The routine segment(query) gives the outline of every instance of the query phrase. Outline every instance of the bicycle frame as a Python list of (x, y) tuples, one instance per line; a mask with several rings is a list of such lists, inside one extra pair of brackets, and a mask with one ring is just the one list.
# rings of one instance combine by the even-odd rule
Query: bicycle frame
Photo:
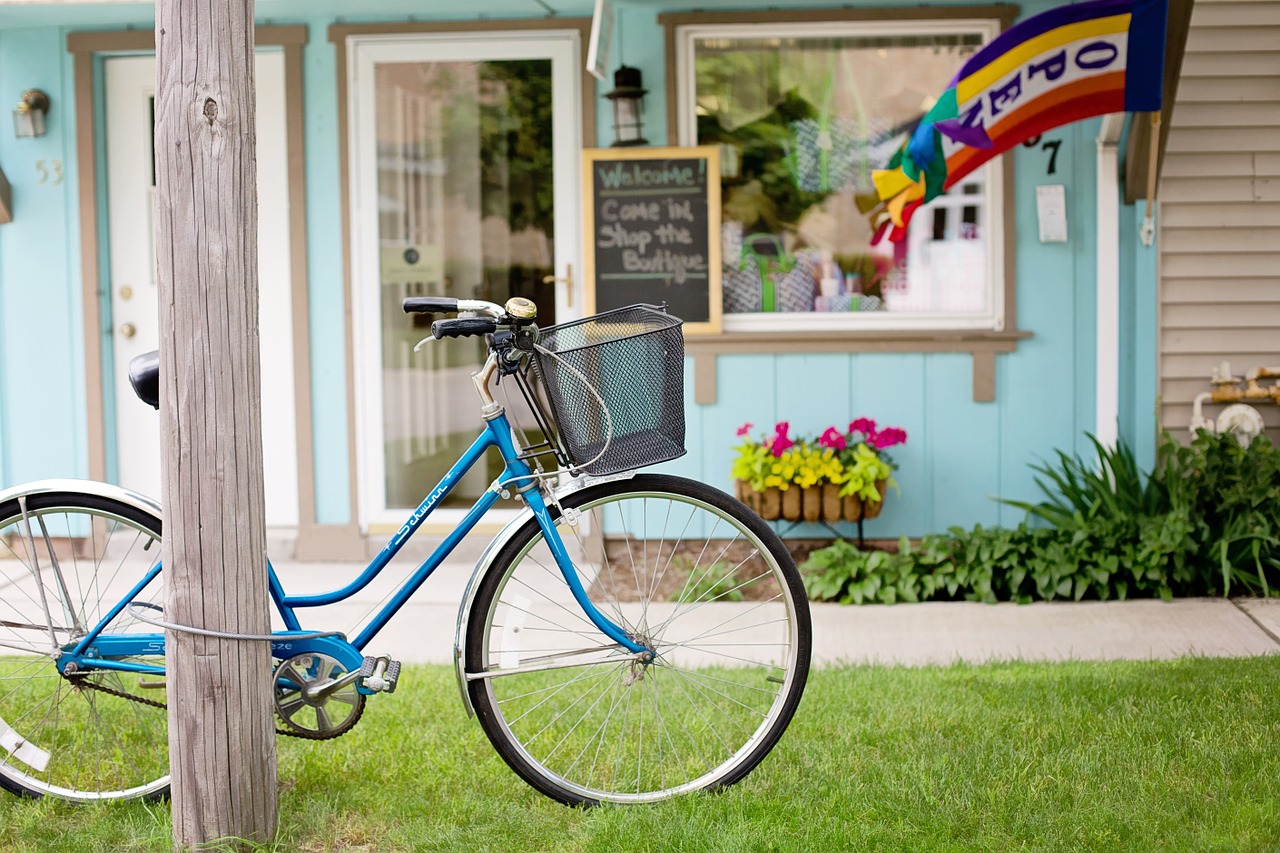
[[(364, 660), (359, 653), (442, 563), (505, 491), (515, 490), (530, 508), (575, 599), (593, 624), (618, 645), (635, 654), (647, 652), (591, 603), (528, 466), (520, 457), (509, 421), (501, 408), (486, 414), (486, 427), (357, 578), (343, 588), (320, 594), (291, 596), (285, 592), (272, 566), (268, 563), (269, 592), (286, 630), (273, 632), (273, 655), (280, 658), (303, 652), (320, 652), (334, 656), (352, 671)], [(505, 462), (504, 474), (479, 497), (460, 523), (402, 584), (355, 639), (313, 636), (313, 632), (303, 630), (295, 610), (337, 603), (360, 591), (379, 575), (462, 477), (495, 446)], [(90, 632), (62, 653), (57, 667), (66, 673), (68, 664), (80, 669), (104, 669), (160, 675), (164, 668), (117, 659), (123, 657), (162, 654), (164, 634), (103, 635), (103, 630), (154, 578), (161, 568), (158, 563)]]

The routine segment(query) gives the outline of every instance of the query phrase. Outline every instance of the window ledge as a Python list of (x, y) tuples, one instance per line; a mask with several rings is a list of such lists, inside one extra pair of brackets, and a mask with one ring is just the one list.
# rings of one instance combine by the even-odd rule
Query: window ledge
[(969, 352), (973, 358), (973, 398), (975, 402), (991, 402), (995, 400), (995, 354), (1015, 351), (1019, 341), (1033, 337), (1031, 332), (1021, 330), (999, 331), (924, 331), (884, 331), (830, 332), (755, 332), (686, 337), (685, 352), (694, 359), (694, 402), (703, 405), (715, 404), (717, 397), (716, 359), (718, 355), (802, 353), (853, 353), (876, 352), (906, 353), (941, 352)]

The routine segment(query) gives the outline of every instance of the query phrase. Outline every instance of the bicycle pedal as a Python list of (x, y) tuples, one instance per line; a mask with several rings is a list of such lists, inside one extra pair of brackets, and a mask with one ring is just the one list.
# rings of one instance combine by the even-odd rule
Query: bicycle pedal
[(365, 656), (359, 674), (360, 682), (367, 688), (376, 692), (384, 692), (391, 693), (395, 691), (402, 663), (385, 656)]

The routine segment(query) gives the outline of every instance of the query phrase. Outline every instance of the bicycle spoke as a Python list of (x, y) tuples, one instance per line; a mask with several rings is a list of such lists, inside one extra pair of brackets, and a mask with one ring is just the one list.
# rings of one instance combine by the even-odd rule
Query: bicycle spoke
[(576, 676), (569, 682), (565, 684), (559, 684), (535, 687), (523, 693), (509, 695), (504, 697), (501, 701), (504, 704), (539, 695), (550, 691), (562, 689), (563, 686), (571, 685), (585, 679), (595, 677), (590, 671)]
[[(105, 626), (98, 624), (116, 602), (158, 566), (158, 521), (145, 512), (96, 495), (51, 495), (39, 493), (28, 496), (26, 520), (32, 538), (19, 547), (15, 534), (24, 519), (15, 502), (0, 508), (0, 580), (4, 585), (4, 638), (0, 643), (0, 716), (25, 740), (50, 756), (40, 767), (10, 759), (0, 763), (5, 782), (25, 791), (81, 801), (121, 798), (162, 792), (167, 784), (167, 711), (136, 694), (135, 673), (93, 669), (91, 657), (76, 662), (80, 671), (65, 677), (55, 669), (54, 652), (48, 649), (50, 628), (60, 644), (78, 643), (89, 632), (116, 637), (135, 631), (139, 621), (122, 610)], [(6, 654), (3, 647), (10, 638), (29, 646), (31, 637), (42, 633), (45, 639), (28, 654)], [(162, 583), (154, 576), (139, 598), (163, 596)], [(162, 657), (121, 659), (163, 668)]]
[[(758, 522), (745, 524), (742, 507), (709, 488), (673, 478), (639, 475), (633, 480), (582, 489), (566, 505), (591, 522), (565, 528), (564, 539), (597, 569), (590, 596), (658, 655), (652, 662), (621, 652), (603, 677), (594, 666), (581, 673), (563, 668), (539, 672), (536, 656), (565, 664), (583, 617), (573, 603), (549, 590), (538, 530), (500, 557), (477, 597), (467, 640), (470, 670), (496, 664), (515, 628), (526, 638), (518, 671), (469, 681), (484, 729), (518, 773), (541, 790), (567, 802), (652, 801), (685, 791), (736, 781), (768, 752), (751, 744), (771, 744), (789, 721), (805, 679), (792, 671), (807, 661), (809, 628), (798, 577), (781, 544)], [(679, 484), (680, 492), (644, 485), (649, 483)], [(477, 630), (484, 636), (475, 648)]]

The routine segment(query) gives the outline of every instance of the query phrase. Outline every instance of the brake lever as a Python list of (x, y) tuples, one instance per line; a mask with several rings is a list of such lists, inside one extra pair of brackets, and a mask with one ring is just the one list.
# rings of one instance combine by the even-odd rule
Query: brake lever
[(419, 352), (423, 345), (430, 343), (436, 340), (433, 336), (427, 336), (421, 340), (414, 346), (413, 351), (415, 353)]

